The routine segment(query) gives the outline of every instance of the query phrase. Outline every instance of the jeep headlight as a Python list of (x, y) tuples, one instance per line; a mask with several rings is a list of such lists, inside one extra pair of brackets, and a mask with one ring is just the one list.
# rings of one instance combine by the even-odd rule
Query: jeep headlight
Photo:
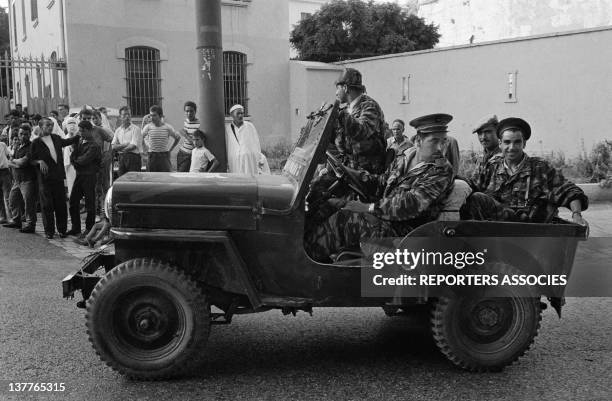
[(107, 192), (105, 196), (104, 205), (104, 212), (106, 217), (111, 223), (112, 219), (112, 189), (113, 191), (112, 185)]

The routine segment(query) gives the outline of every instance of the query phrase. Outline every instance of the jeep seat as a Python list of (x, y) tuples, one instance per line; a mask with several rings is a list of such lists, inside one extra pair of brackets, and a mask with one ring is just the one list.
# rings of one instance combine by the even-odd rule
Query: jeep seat
[(461, 207), (465, 202), (468, 196), (472, 193), (472, 189), (467, 182), (461, 179), (455, 179), (454, 182), (452, 191), (444, 202), (442, 211), (436, 220), (441, 221), (460, 221), (460, 215), (459, 211)]

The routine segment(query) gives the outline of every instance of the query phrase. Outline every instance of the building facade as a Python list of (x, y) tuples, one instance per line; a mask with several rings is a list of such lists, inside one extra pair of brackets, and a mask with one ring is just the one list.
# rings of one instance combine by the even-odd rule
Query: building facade
[[(86, 104), (113, 107), (129, 104), (135, 116), (143, 116), (152, 104), (162, 104), (168, 122), (176, 126), (182, 125), (184, 101), (197, 99), (197, 62), (195, 24), (195, 0), (119, 0), (97, 1), (67, 0), (9, 0), (11, 31), (11, 47), (13, 58), (42, 57), (46, 60), (54, 58), (65, 62), (67, 73), (51, 85), (53, 72), (17, 76), (14, 85), (16, 102), (28, 105), (28, 97), (41, 92), (37, 88), (56, 85), (59, 96), (67, 97), (72, 108)], [(289, 12), (299, 16), (301, 8), (309, 11), (313, 1), (293, 0), (222, 0), (222, 18), (226, 112), (233, 103), (244, 103), (249, 117), (257, 127), (264, 143), (290, 137), (289, 92)], [(56, 95), (53, 89), (42, 94)]]
[(440, 40), (437, 47), (443, 47), (513, 38), (600, 27), (612, 25), (612, 2), (607, 0), (418, 0), (418, 16), (423, 18), (428, 22), (439, 26)]

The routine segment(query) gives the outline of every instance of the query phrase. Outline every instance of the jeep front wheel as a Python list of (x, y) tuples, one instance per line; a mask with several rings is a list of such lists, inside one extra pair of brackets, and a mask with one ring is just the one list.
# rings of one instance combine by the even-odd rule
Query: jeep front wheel
[(533, 342), (539, 328), (541, 317), (541, 306), (538, 298), (513, 296), (505, 298), (486, 298), (472, 297), (440, 298), (434, 306), (431, 318), (431, 325), (434, 339), (438, 347), (447, 358), (457, 366), (470, 371), (500, 371), (523, 355)]
[(183, 374), (201, 363), (210, 329), (210, 311), (209, 304), (194, 280), (181, 271), (155, 260), (147, 259), (134, 259), (121, 264), (110, 271), (97, 284), (87, 302), (87, 331), (94, 348), (102, 360), (120, 373), (133, 378), (151, 380), (168, 378)]

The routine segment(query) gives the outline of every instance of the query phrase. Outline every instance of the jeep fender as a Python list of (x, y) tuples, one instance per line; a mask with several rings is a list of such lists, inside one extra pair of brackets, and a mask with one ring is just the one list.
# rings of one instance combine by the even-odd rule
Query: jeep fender
[[(156, 249), (155, 243), (174, 244), (178, 243), (190, 245), (201, 244), (216, 244), (220, 246), (228, 263), (222, 265), (210, 264), (206, 269), (212, 269), (219, 280), (221, 289), (228, 292), (241, 294), (247, 296), (252, 307), (256, 309), (260, 307), (262, 303), (256, 288), (250, 275), (247, 266), (230, 234), (226, 231), (188, 230), (162, 229), (147, 229), (113, 228), (111, 232), (116, 241), (116, 247), (123, 241), (146, 243), (148, 249)], [(118, 255), (122, 253), (120, 247), (115, 251)], [(149, 257), (156, 258), (155, 253)], [(194, 271), (198, 276), (199, 271)], [(203, 274), (208, 272), (199, 272)]]

